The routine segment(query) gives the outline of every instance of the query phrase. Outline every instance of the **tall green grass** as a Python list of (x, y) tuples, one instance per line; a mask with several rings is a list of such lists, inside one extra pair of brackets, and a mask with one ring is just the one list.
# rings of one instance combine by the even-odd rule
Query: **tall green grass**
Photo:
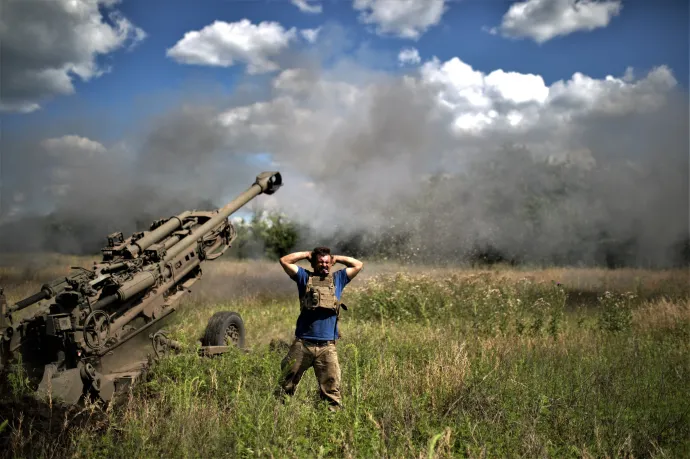
[(386, 323), (418, 322), (430, 326), (452, 323), (456, 327), (480, 336), (503, 335), (540, 335), (546, 333), (556, 337), (562, 324), (566, 298), (565, 288), (555, 282), (537, 283), (523, 279), (515, 283), (497, 282), (488, 272), (480, 275), (465, 277), (454, 275), (443, 277), (398, 275), (374, 279), (356, 293), (358, 307), (353, 312), (354, 317), (361, 320), (371, 320)]
[(215, 358), (201, 358), (190, 352), (169, 356), (152, 367), (144, 383), (136, 386), (121, 405), (108, 407), (103, 421), (64, 431), (54, 442), (29, 441), (42, 437), (40, 432), (25, 427), (20, 432), (15, 418), (4, 426), (9, 454), (21, 457), (685, 457), (690, 456), (690, 308), (687, 295), (650, 301), (624, 292), (600, 292), (594, 303), (581, 308), (567, 305), (569, 292), (556, 282), (510, 281), (489, 275), (468, 276), (390, 275), (352, 286), (345, 299), (350, 309), (342, 317), (343, 338), (338, 344), (343, 380), (344, 410), (331, 414), (317, 396), (317, 384), (312, 372), (307, 373), (293, 398), (282, 403), (273, 396), (284, 352), (269, 345), (274, 338), (290, 339), (297, 313), (296, 300), (245, 299), (227, 303), (188, 303), (168, 329), (171, 335), (192, 347), (212, 312), (224, 309), (240, 311), (247, 324), (249, 353), (236, 350)]

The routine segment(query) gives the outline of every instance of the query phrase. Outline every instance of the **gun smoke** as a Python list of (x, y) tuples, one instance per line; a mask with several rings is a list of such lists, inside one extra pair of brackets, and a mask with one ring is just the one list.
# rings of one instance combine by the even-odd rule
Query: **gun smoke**
[(261, 170), (280, 170), (286, 185), (272, 197), (259, 196), (256, 203), (282, 212), (307, 229), (297, 251), (323, 243), (364, 256), (375, 251), (411, 261), (463, 261), (492, 253), (517, 262), (556, 264), (617, 264), (664, 267), (679, 263), (689, 236), (688, 95), (664, 68), (622, 85), (602, 83), (585, 97), (575, 98), (574, 79), (549, 88), (562, 94), (548, 103), (512, 99), (489, 87), (478, 88), (493, 107), (493, 114), (468, 103), (467, 88), (456, 88), (441, 77), (443, 68), (431, 61), (417, 73), (389, 76), (344, 60), (327, 71), (301, 55), (299, 65), (276, 74), (264, 86), (236, 94), (236, 99), (203, 104), (187, 100), (178, 110), (150, 120), (142, 133), (107, 146), (85, 133), (46, 138), (36, 131), (4, 137), (1, 247), (3, 251), (38, 250), (72, 252), (96, 252), (109, 232), (146, 230), (153, 220), (174, 215), (186, 209), (219, 207), (247, 188)]

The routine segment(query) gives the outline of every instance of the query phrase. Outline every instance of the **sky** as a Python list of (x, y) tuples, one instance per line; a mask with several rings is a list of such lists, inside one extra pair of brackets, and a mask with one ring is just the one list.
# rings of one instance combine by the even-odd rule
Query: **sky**
[[(677, 0), (528, 0), (517, 2), (493, 0), (146, 0), (3, 0), (0, 22), (1, 222), (53, 211), (80, 213), (108, 221), (126, 210), (154, 214), (201, 202), (219, 206), (246, 188), (260, 170), (280, 168), (286, 184), (278, 194), (262, 201), (326, 233), (407, 227), (409, 210), (392, 211), (419, 198), (410, 192), (433, 173), (468, 174), (476, 161), (499, 160), (513, 179), (500, 178), (492, 189), (478, 179), (445, 191), (435, 203), (467, 193), (478, 196), (455, 207), (458, 221), (445, 221), (447, 237), (455, 241), (459, 231), (471, 246), (480, 240), (529, 252), (579, 251), (588, 234), (630, 234), (630, 227), (642, 228), (634, 237), (647, 241), (664, 232), (666, 246), (687, 233), (688, 2)], [(590, 171), (587, 195), (576, 193), (563, 204), (562, 215), (525, 231), (522, 219), (503, 220), (503, 210), (489, 212), (486, 199), (497, 194), (513, 209), (519, 183), (544, 184), (549, 180), (535, 171), (543, 164), (572, 164)], [(659, 214), (640, 214), (627, 200), (648, 200)], [(537, 231), (549, 240), (548, 249), (525, 246)], [(641, 169), (655, 192), (637, 197)], [(417, 216), (415, 231), (440, 215), (427, 210)], [(591, 225), (578, 228), (584, 214), (593, 218)], [(639, 257), (659, 248), (650, 242)], [(530, 160), (508, 152), (527, 150)], [(514, 240), (517, 228), (525, 239)], [(676, 224), (658, 222), (675, 217)], [(610, 219), (617, 212), (626, 218)]]
[[(202, 30), (217, 21), (231, 24), (246, 20), (255, 26), (263, 22), (274, 23), (283, 30), (317, 29), (325, 24), (339, 24), (346, 37), (339, 54), (364, 61), (371, 67), (398, 73), (398, 54), (403, 49), (412, 47), (423, 62), (435, 57), (443, 61), (456, 57), (485, 74), (497, 69), (542, 76), (546, 85), (571, 78), (576, 71), (600, 80), (608, 75), (623, 76), (628, 66), (642, 74), (657, 66), (668, 65), (680, 85), (688, 87), (688, 3), (680, 0), (601, 2), (602, 7), (584, 6), (581, 15), (570, 13), (575, 1), (532, 1), (534, 15), (517, 13), (520, 2), (467, 0), (451, 1), (436, 0), (356, 1), (335, 0), (310, 3), (286, 0), (204, 0), (199, 2), (150, 0), (145, 2), (83, 0), (89, 11), (80, 20), (77, 12), (65, 13), (64, 31), (55, 23), (50, 33), (66, 38), (70, 45), (51, 43), (45, 52), (66, 53), (52, 64), (65, 81), (65, 88), (36, 87), (26, 97), (12, 103), (13, 95), (20, 92), (5, 71), (2, 97), (4, 104), (22, 109), (41, 107), (27, 116), (3, 109), (4, 129), (22, 128), (37, 123), (48, 123), (78, 113), (106, 113), (120, 129), (130, 128), (141, 117), (166, 108), (163, 101), (148, 103), (157, 96), (164, 99), (193, 85), (209, 84), (228, 94), (248, 68), (241, 59), (221, 66), (187, 62), (166, 53), (188, 33)], [(12, 15), (7, 15), (2, 46), (12, 60), (17, 53), (36, 54), (35, 71), (51, 68), (51, 56), (39, 56), (39, 46), (23, 48), (23, 39), (31, 40), (31, 32), (16, 33), (16, 43), (10, 36), (20, 23), (11, 24)], [(115, 32), (117, 25), (110, 16), (115, 13), (125, 21), (125, 29), (101, 47), (93, 45), (70, 57), (66, 45), (77, 49), (90, 41), (89, 35), (102, 31)], [(87, 64), (108, 72), (85, 79), (62, 70), (74, 64)], [(39, 9), (42, 0), (5, 0), (5, 12)], [(70, 36), (70, 21), (97, 21), (103, 25)], [(50, 16), (24, 14), (16, 19), (28, 21), (39, 29)], [(64, 7), (69, 11), (70, 0), (50, 2)], [(538, 17), (540, 4), (545, 12), (545, 18)], [(115, 135), (116, 131), (110, 128), (104, 135)]]

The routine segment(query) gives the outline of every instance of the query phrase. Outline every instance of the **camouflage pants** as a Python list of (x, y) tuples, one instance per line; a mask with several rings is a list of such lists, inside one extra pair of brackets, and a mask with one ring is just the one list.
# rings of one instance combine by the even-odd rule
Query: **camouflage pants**
[(322, 399), (327, 401), (332, 407), (337, 408), (341, 406), (341, 395), (340, 390), (341, 374), (336, 347), (335, 343), (323, 344), (316, 344), (305, 340), (295, 339), (281, 364), (282, 376), (280, 387), (285, 394), (293, 395), (305, 371), (313, 367), (319, 385), (320, 395)]

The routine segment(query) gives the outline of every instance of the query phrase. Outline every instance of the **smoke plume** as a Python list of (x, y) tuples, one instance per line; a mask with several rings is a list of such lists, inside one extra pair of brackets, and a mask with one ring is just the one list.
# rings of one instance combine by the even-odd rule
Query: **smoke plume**
[[(403, 75), (375, 71), (345, 59), (324, 67), (332, 58), (321, 48), (318, 53), (293, 53), (292, 67), (277, 59), (285, 67), (251, 88), (242, 85), (233, 99), (201, 104), (188, 101), (169, 113), (148, 121), (142, 130), (112, 145), (75, 133), (43, 138), (38, 133), (3, 139), (2, 250), (73, 250), (99, 248), (108, 232), (144, 230), (153, 219), (174, 215), (187, 208), (218, 208), (248, 187), (261, 170), (280, 170), (286, 184), (276, 195), (255, 198), (263, 207), (280, 211), (307, 229), (298, 251), (326, 242), (365, 257), (375, 250), (413, 261), (459, 261), (490, 254), (518, 262), (668, 266), (678, 262), (682, 244), (688, 241), (688, 95), (667, 67), (657, 67), (635, 78), (630, 70), (619, 77), (596, 79), (580, 74), (547, 86), (541, 76), (495, 71), (485, 75), (456, 57), (445, 62), (432, 58)], [(323, 29), (321, 41), (328, 44), (329, 31)], [(329, 38), (339, 43), (337, 29)]]

